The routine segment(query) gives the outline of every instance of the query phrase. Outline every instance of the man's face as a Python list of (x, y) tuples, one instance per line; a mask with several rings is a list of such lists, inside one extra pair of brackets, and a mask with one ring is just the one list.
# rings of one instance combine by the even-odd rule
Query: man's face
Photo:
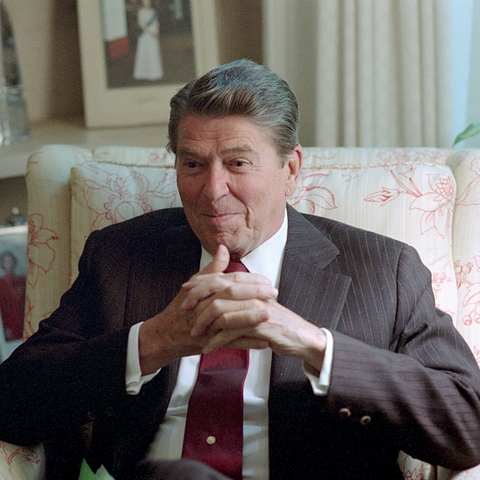
[(246, 117), (232, 116), (214, 118), (190, 116), (182, 120), (179, 127), (177, 150), (177, 182), (184, 209), (189, 223), (205, 249), (213, 255), (220, 244), (224, 244), (235, 258), (241, 258), (275, 234), (283, 222), (287, 196), (293, 194), (301, 164), (302, 156), (301, 147), (297, 146), (287, 160), (284, 167), (280, 167), (278, 155), (272, 142), (258, 126)]

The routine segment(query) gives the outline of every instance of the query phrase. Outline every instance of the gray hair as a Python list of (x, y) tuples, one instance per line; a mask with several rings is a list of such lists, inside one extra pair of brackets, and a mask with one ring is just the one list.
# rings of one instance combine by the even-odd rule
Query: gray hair
[(249, 60), (242, 59), (217, 67), (201, 77), (188, 83), (170, 101), (171, 110), (168, 131), (169, 142), (167, 148), (176, 155), (177, 148), (179, 125), (184, 118), (195, 115), (210, 117), (221, 117), (231, 115), (241, 115), (251, 120), (266, 132), (272, 141), (282, 163), (298, 143), (299, 114), (297, 101), (288, 84), (276, 74), (266, 67)]

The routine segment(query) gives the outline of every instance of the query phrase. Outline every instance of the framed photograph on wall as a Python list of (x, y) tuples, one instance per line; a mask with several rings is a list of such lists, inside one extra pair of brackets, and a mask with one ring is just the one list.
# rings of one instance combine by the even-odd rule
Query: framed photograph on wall
[(170, 98), (191, 79), (204, 73), (218, 65), (218, 48), (215, 9), (215, 0), (77, 0), (85, 123), (87, 127), (102, 127), (129, 126), (164, 123), (168, 122)]
[(27, 225), (10, 227), (0, 227), (0, 362), (4, 361), (22, 341), (24, 322), (26, 275), (27, 271), (27, 237), (28, 229)]

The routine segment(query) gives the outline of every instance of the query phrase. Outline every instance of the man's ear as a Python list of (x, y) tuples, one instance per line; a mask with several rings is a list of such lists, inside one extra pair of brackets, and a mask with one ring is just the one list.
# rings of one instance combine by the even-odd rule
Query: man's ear
[(291, 153), (288, 158), (285, 166), (286, 172), (285, 195), (287, 197), (291, 196), (294, 192), (297, 184), (303, 161), (303, 153), (301, 145), (296, 145)]

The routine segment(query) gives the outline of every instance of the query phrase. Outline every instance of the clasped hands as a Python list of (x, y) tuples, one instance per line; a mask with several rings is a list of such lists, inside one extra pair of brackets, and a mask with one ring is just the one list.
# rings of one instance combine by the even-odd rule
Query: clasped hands
[(326, 340), (324, 332), (277, 302), (278, 290), (271, 285), (270, 281), (261, 275), (245, 272), (222, 273), (227, 268), (230, 258), (228, 250), (222, 244), (217, 250), (211, 263), (185, 283), (179, 293), (164, 311), (144, 322), (140, 328), (139, 341), (140, 363), (143, 375), (152, 373), (177, 358), (202, 353), (210, 353), (224, 346), (235, 348), (258, 349), (269, 347), (279, 355), (295, 355), (310, 363), (317, 371), (321, 369)]

